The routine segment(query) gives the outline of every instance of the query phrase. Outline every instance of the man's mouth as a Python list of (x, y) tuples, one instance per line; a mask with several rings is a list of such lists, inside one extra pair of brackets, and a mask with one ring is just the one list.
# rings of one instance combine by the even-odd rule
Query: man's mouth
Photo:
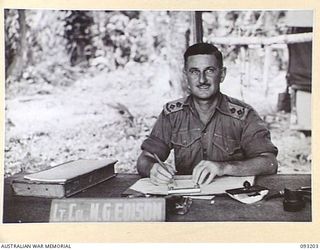
[(201, 84), (203, 85), (198, 85), (198, 88), (201, 89), (209, 89), (210, 87), (210, 85), (208, 84)]

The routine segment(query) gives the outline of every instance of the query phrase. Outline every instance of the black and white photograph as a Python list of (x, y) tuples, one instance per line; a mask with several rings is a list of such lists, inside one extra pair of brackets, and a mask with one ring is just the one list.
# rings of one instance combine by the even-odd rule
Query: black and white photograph
[(160, 10), (111, 10), (29, 9), (5, 8), (4, 13), (5, 84), (5, 101), (3, 223), (49, 223), (172, 222), (314, 222), (312, 207), (311, 103), (313, 59), (313, 10), (291, 9)]

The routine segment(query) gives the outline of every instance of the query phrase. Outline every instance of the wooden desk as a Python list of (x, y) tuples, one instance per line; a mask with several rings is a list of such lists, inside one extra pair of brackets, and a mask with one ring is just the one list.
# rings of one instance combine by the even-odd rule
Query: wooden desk
[[(215, 197), (215, 203), (211, 205), (209, 200), (194, 200), (188, 213), (184, 215), (167, 214), (166, 221), (175, 222), (190, 222), (213, 221), (300, 221), (309, 222), (312, 220), (311, 215), (311, 202), (307, 202), (305, 207), (302, 211), (296, 212), (287, 212), (283, 210), (282, 198), (278, 198), (267, 201), (263, 200), (253, 204), (247, 205), (234, 200), (227, 196)], [(32, 197), (13, 196), (10, 184), (12, 177), (5, 179), (4, 196), (3, 223), (13, 223), (44, 222), (48, 222), (49, 218), (51, 199)], [(75, 194), (72, 198), (88, 197), (97, 198), (120, 197), (122, 193), (138, 179), (138, 175), (119, 174), (114, 178), (88, 189), (81, 193)], [(311, 175), (273, 175), (271, 176), (262, 176), (256, 179), (257, 184), (270, 188), (270, 195), (285, 188), (296, 189), (302, 186), (311, 186)]]

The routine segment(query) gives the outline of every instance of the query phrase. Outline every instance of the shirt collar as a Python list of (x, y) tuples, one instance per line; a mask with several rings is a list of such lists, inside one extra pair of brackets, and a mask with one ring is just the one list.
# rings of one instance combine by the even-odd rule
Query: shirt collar
[[(221, 93), (220, 92), (218, 98), (218, 103), (216, 108), (219, 110), (226, 112), (228, 111), (225, 95), (224, 95)], [(183, 102), (184, 107), (185, 106), (194, 107), (194, 104), (192, 100), (193, 100), (192, 94), (191, 94), (187, 96)]]
[(221, 93), (220, 96), (220, 101), (218, 107), (217, 105), (217, 110), (218, 110), (223, 113), (229, 113), (229, 108), (227, 98), (224, 94)]
[(192, 104), (192, 95), (188, 95), (187, 98), (186, 96), (183, 102), (183, 106), (191, 106)]

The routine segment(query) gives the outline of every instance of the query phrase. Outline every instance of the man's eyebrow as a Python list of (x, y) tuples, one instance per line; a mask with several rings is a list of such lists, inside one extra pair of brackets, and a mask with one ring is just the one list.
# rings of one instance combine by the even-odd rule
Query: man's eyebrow
[(213, 66), (209, 66), (205, 68), (205, 70), (210, 69), (216, 69), (218, 68)]
[(189, 70), (198, 70), (200, 69), (196, 67), (193, 67), (189, 68)]
[[(204, 69), (204, 70), (211, 69), (217, 69), (217, 68), (213, 66), (209, 66), (205, 68)], [(189, 70), (200, 70), (200, 69), (196, 67), (193, 67), (189, 68)]]

